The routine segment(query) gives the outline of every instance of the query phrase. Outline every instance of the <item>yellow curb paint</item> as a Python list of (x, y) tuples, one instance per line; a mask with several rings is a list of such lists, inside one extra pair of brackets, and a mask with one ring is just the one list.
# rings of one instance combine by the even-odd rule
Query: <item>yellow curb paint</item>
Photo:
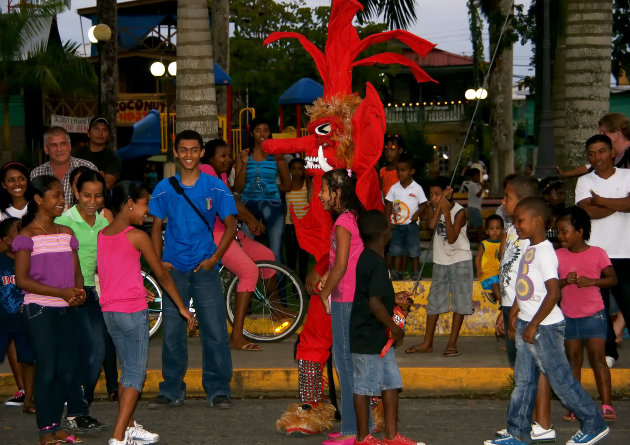
[[(508, 368), (439, 368), (401, 368), (404, 391), (402, 395), (407, 397), (428, 396), (459, 396), (473, 394), (492, 394), (509, 391), (512, 370)], [(235, 369), (231, 383), (232, 391), (235, 397), (297, 397), (298, 378), (296, 368), (279, 368), (275, 369)], [(612, 387), (613, 395), (630, 396), (630, 369), (611, 369)], [(190, 369), (186, 375), (187, 397), (205, 396), (202, 384), (202, 373), (200, 369)], [(159, 383), (162, 379), (161, 370), (148, 370), (143, 393), (147, 396), (156, 395), (159, 390)], [(15, 385), (11, 374), (0, 374), (0, 396), (7, 397), (15, 394)], [(596, 397), (597, 392), (593, 374), (590, 369), (584, 369), (582, 375), (582, 383), (589, 393)], [(104, 378), (102, 376), (96, 388), (96, 397), (107, 397)]]
[[(482, 288), (479, 281), (473, 281), (473, 314), (465, 316), (460, 335), (471, 336), (494, 336), (496, 319), (498, 315), (499, 304), (491, 304), (482, 293)], [(409, 313), (406, 321), (405, 334), (408, 336), (424, 336), (425, 330), (427, 299), (431, 285), (431, 281), (421, 281), (421, 286), (418, 288), (423, 291), (414, 295), (414, 302)], [(449, 335), (452, 318), (451, 312), (440, 315), (436, 329), (436, 335)], [(396, 292), (405, 291), (411, 292), (415, 284), (413, 281), (397, 281), (392, 283)]]

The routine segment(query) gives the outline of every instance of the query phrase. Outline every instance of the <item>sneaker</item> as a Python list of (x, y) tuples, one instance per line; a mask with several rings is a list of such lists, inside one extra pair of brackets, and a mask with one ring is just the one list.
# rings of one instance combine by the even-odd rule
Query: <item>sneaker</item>
[(514, 437), (510, 434), (507, 434), (500, 437), (494, 438), (496, 439), (491, 439), (484, 441), (484, 445), (526, 445), (526, 443), (519, 440)]
[(13, 397), (10, 398), (4, 402), (5, 407), (6, 406), (22, 406), (24, 405), (25, 393), (23, 390), (18, 390)]
[(507, 428), (502, 428), (504, 429), (497, 430), (495, 433), (496, 437), (501, 437), (509, 435)]
[(132, 439), (128, 434), (126, 431), (124, 439), (120, 441), (114, 438), (110, 438), (108, 441), (108, 445), (137, 445), (137, 442)]
[(148, 409), (152, 409), (171, 408), (178, 407), (182, 406), (184, 402), (183, 400), (172, 400), (159, 394), (156, 398), (152, 399), (148, 405)]
[(96, 419), (88, 415), (84, 415), (82, 416), (77, 416), (72, 419), (65, 418), (63, 424), (63, 429), (76, 433), (84, 433), (94, 431), (98, 431), (105, 426), (105, 425), (100, 422)]
[(533, 422), (530, 434), (531, 438), (534, 443), (555, 442), (556, 440), (556, 434), (555, 430), (552, 425), (550, 429), (546, 429), (541, 426), (536, 422)]
[(363, 441), (359, 442), (359, 441), (355, 439), (354, 444), (355, 445), (381, 445), (385, 443), (381, 441), (375, 437), (371, 434), (368, 434), (364, 439)]
[(418, 281), (418, 280), (420, 277), (420, 272), (418, 271), (414, 271), (411, 276), (411, 280), (414, 281)]
[(602, 431), (596, 434), (585, 434), (579, 429), (575, 434), (570, 440), (566, 442), (566, 445), (572, 445), (577, 444), (590, 445), (594, 444), (598, 442), (609, 433), (609, 427), (605, 427)]
[(610, 356), (606, 356), (605, 358), (607, 365), (609, 369), (614, 367), (616, 361), (617, 360)]
[(226, 396), (222, 395), (220, 395), (215, 397), (212, 401), (211, 406), (221, 409), (226, 409), (231, 407), (231, 403), (230, 399)]
[(159, 434), (150, 432), (143, 428), (143, 426), (134, 421), (134, 427), (128, 427), (126, 431), (126, 435), (138, 443), (147, 444), (151, 444), (159, 442), (160, 437)]
[(397, 435), (392, 439), (383, 438), (382, 441), (383, 444), (392, 445), (427, 445), (423, 442), (416, 442), (404, 436), (399, 433), (397, 433)]
[(391, 281), (398, 281), (402, 280), (403, 276), (402, 272), (398, 272), (398, 271), (393, 270), (391, 271), (390, 272), (390, 277)]

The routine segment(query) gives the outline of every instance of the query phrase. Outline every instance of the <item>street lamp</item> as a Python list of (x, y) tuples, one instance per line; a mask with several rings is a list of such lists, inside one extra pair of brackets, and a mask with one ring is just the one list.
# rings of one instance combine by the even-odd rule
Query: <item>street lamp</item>
[(465, 94), (465, 98), (468, 100), (484, 100), (487, 98), (488, 94), (487, 90), (483, 88), (480, 88), (476, 90), (474, 89), (470, 89), (466, 90)]
[(112, 36), (111, 28), (105, 24), (98, 24), (89, 28), (88, 33), (88, 39), (93, 44), (97, 44), (98, 52), (98, 65), (99, 63), (98, 72), (98, 114), (102, 116), (102, 89), (103, 91), (101, 70), (102, 68), (102, 51), (101, 44), (110, 40)]
[[(475, 126), (477, 134), (477, 142), (475, 145), (473, 156), (473, 161), (478, 161), (480, 152), (480, 145), (483, 141), (483, 134), (481, 126), (479, 121), (478, 114), (475, 113)], [(477, 100), (485, 100), (488, 95), (488, 91), (484, 88), (472, 89), (472, 88), (465, 91), (465, 98), (470, 101)]]
[(150, 71), (152, 75), (156, 77), (160, 77), (164, 75), (166, 71), (166, 68), (162, 62), (159, 61), (153, 62), (150, 67)]

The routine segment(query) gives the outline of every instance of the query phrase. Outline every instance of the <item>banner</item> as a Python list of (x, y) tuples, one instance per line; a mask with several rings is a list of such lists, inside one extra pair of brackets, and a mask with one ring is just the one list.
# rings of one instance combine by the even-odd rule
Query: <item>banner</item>
[(72, 117), (53, 114), (51, 116), (51, 126), (58, 126), (63, 128), (70, 133), (87, 133), (90, 117)]

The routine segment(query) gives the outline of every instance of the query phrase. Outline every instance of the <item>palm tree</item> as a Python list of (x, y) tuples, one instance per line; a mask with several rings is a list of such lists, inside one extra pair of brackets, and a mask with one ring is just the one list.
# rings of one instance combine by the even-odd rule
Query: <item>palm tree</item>
[(376, 18), (382, 15), (387, 25), (390, 29), (406, 29), (416, 21), (415, 0), (358, 0), (364, 7), (363, 13), (357, 14), (360, 22), (364, 19)]
[(218, 137), (218, 130), (216, 96), (214, 81), (212, 42), (208, 12), (208, 0), (179, 0), (177, 14), (178, 19), (177, 52), (177, 83), (176, 96), (177, 118), (177, 130), (190, 129), (198, 131), (205, 140)]
[(98, 114), (106, 118), (110, 124), (110, 146), (116, 148), (117, 146), (117, 114), (118, 94), (119, 88), (118, 81), (119, 77), (118, 64), (117, 0), (97, 0), (97, 15), (99, 23), (107, 25), (112, 31), (112, 38), (108, 41), (98, 43), (100, 76)]
[[(563, 133), (564, 137), (564, 156), (565, 164), (575, 166), (584, 161), (584, 141), (598, 131), (597, 121), (609, 111), (611, 64), (612, 26), (612, 0), (572, 0), (566, 2), (566, 31), (564, 35), (564, 64), (563, 69), (565, 80), (564, 94), (565, 114)], [(584, 11), (589, 11), (586, 16)]]
[[(55, 14), (69, 7), (70, 1), (52, 0), (54, 1), (32, 1), (30, 7), (20, 7), (8, 13), (0, 14), (0, 96), (3, 106), (3, 111), (2, 162), (9, 162), (12, 158), (12, 153), (10, 136), (9, 94), (21, 86), (27, 78), (20, 73), (24, 56), (23, 52), (26, 43), (37, 38), (40, 34), (50, 23)], [(56, 73), (50, 72), (51, 76)]]

